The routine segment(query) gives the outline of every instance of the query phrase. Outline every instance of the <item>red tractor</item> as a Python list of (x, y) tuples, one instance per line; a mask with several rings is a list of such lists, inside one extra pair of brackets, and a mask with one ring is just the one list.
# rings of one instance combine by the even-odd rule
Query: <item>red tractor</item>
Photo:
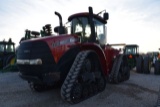
[(59, 16), (60, 22), (60, 26), (55, 27), (54, 31), (60, 35), (58, 36), (48, 36), (26, 40), (21, 43), (17, 55), (17, 63), (20, 73), (20, 77), (25, 80), (27, 80), (30, 85), (31, 89), (38, 91), (42, 91), (44, 89), (48, 86), (51, 86), (58, 83), (61, 87), (61, 97), (66, 101), (70, 103), (77, 103), (82, 101), (90, 97), (99, 93), (105, 89), (106, 83), (108, 79), (112, 83), (118, 83), (129, 79), (130, 73), (126, 57), (121, 54), (119, 50), (113, 49), (110, 45), (106, 45), (106, 27), (107, 21), (109, 17), (108, 13), (103, 13), (103, 17), (100, 16), (101, 12), (97, 14), (93, 14), (92, 7), (89, 7), (89, 12), (80, 13), (71, 15), (68, 19), (70, 25), (67, 30), (62, 24), (62, 19), (61, 15), (57, 12), (54, 13)]

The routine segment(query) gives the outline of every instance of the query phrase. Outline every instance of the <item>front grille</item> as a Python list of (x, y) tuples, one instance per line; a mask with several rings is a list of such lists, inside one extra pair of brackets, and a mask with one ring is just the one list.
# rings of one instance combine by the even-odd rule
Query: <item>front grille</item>
[(42, 59), (42, 63), (44, 64), (40, 65), (18, 65), (18, 67), (21, 73), (25, 75), (41, 75), (41, 74), (49, 72), (54, 71), (55, 67), (55, 62), (49, 47), (48, 46), (46, 42), (40, 41), (33, 41), (35, 42), (29, 41), (31, 42), (25, 42), (21, 44), (18, 50), (17, 55), (17, 59), (35, 59), (39, 58)]

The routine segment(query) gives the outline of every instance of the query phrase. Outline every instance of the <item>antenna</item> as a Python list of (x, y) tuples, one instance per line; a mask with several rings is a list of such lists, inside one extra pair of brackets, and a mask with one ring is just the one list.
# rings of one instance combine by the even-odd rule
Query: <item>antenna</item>
[(98, 13), (96, 14), (98, 15), (102, 13), (104, 11), (106, 14), (106, 10), (103, 10)]

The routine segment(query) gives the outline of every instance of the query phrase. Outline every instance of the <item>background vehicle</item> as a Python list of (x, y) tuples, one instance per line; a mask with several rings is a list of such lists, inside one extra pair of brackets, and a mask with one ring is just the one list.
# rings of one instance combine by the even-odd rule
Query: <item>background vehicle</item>
[[(160, 75), (160, 52), (154, 52), (155, 54), (154, 53), (155, 56), (153, 58), (154, 72), (154, 74), (159, 75)], [(159, 48), (159, 50), (160, 50), (160, 49)]]
[(159, 52), (157, 51), (158, 52), (155, 51), (153, 52), (147, 52), (147, 54), (150, 58), (150, 59), (152, 66), (153, 67), (154, 67), (156, 59), (157, 61), (158, 59)]
[(16, 68), (15, 61), (16, 63), (15, 48), (15, 42), (14, 44), (10, 38), (8, 42), (6, 41), (1, 41), (0, 44), (0, 69), (1, 71), (12, 70), (18, 70)]
[(128, 62), (130, 69), (134, 69), (132, 68), (136, 67), (136, 61), (139, 56), (139, 46), (136, 44), (129, 44), (125, 46), (124, 53), (126, 56), (128, 60)]
[(139, 53), (139, 46), (136, 44), (130, 44), (126, 45), (124, 50), (124, 54), (127, 58), (128, 64), (131, 70), (132, 69), (135, 67), (136, 67), (136, 71), (139, 73), (142, 73), (149, 74), (151, 69), (151, 64), (150, 57), (147, 55), (143, 55)]
[(121, 51), (122, 54), (126, 57), (128, 64), (129, 68), (132, 69), (135, 67), (136, 67), (136, 61), (139, 56), (139, 46), (136, 44), (128, 44), (123, 43), (119, 44), (108, 44), (110, 45)]
[(26, 29), (25, 32), (25, 36), (21, 38), (20, 43), (25, 40), (36, 38), (38, 38), (48, 36), (54, 36), (52, 33), (52, 29), (50, 24), (47, 24), (41, 28), (43, 29), (39, 31), (41, 32), (37, 31), (33, 31)]
[[(28, 81), (32, 90), (41, 91), (46, 88), (45, 87), (54, 85), (55, 84), (61, 84), (61, 95), (64, 100), (70, 103), (77, 103), (82, 101), (104, 90), (106, 85), (107, 80), (112, 83), (118, 83), (129, 79), (130, 75), (129, 68), (126, 57), (122, 53), (121, 55), (119, 50), (115, 49), (108, 45), (106, 45), (106, 27), (107, 21), (109, 17), (108, 13), (102, 11), (97, 14), (93, 14), (92, 7), (89, 7), (89, 12), (79, 13), (71, 15), (68, 19), (69, 27), (65, 28), (62, 23), (62, 19), (61, 15), (57, 12), (54, 13), (59, 17), (60, 22), (60, 26), (55, 27), (54, 31), (60, 35), (58, 36), (49, 36), (26, 40), (21, 43), (18, 50), (17, 59), (17, 64), (20, 71), (20, 77)], [(104, 12), (102, 18), (100, 15)]]

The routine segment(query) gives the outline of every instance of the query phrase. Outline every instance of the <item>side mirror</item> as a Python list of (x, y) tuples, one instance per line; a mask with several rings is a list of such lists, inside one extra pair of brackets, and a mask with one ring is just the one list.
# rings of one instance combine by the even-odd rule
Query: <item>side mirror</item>
[(103, 19), (106, 20), (110, 19), (109, 18), (109, 14), (108, 13), (104, 13), (103, 15)]

